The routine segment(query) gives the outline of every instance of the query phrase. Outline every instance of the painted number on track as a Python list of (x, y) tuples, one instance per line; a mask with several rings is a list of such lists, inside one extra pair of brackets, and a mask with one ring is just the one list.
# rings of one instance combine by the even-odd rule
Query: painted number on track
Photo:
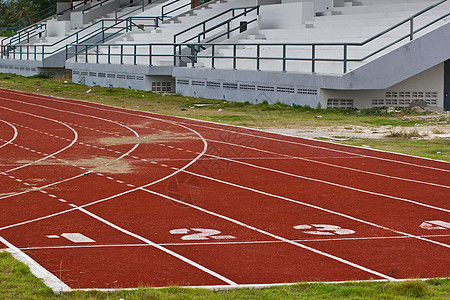
[(427, 221), (423, 222), (420, 226), (420, 228), (428, 230), (441, 230), (450, 229), (450, 223), (438, 220), (433, 220), (435, 221)]
[(309, 225), (300, 225), (294, 226), (294, 229), (300, 230), (304, 230), (302, 231), (307, 234), (318, 235), (348, 235), (353, 234), (356, 232), (355, 231), (348, 229), (344, 229), (339, 226), (334, 225), (320, 224), (313, 224)]
[(170, 231), (171, 234), (177, 234), (184, 235), (180, 238), (183, 240), (208, 240), (213, 239), (217, 240), (230, 239), (235, 239), (235, 237), (230, 235), (220, 235), (221, 233), (220, 231), (212, 229), (192, 228), (188, 229), (186, 228), (183, 228), (179, 229), (175, 229)]

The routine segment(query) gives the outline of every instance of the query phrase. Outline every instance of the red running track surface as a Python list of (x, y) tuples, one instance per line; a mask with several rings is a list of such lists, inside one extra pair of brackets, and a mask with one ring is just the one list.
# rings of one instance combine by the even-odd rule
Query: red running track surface
[(450, 276), (450, 163), (269, 133), (243, 128), (133, 111), (77, 101), (4, 90), (0, 91), (0, 248), (6, 248), (28, 264), (55, 289), (104, 289), (175, 285), (184, 286), (232, 287), (301, 282), (363, 280), (393, 280)]

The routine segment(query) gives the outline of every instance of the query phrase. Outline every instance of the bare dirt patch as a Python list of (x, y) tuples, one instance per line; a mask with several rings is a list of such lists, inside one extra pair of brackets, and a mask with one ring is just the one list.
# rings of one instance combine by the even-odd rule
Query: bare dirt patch
[(176, 133), (168, 131), (162, 131), (154, 134), (140, 136), (138, 137), (134, 136), (126, 137), (113, 137), (101, 138), (97, 141), (104, 145), (111, 146), (118, 145), (137, 144), (141, 144), (162, 143), (170, 141), (171, 142), (180, 142), (188, 140), (192, 140), (197, 137), (192, 133)]
[(76, 165), (85, 167), (90, 169), (90, 171), (101, 173), (114, 174), (118, 174), (131, 173), (134, 169), (132, 164), (125, 160), (118, 160), (113, 158), (103, 157), (97, 157), (90, 159), (82, 159), (72, 162)]
[(383, 126), (378, 127), (374, 126), (361, 126), (349, 125), (347, 126), (312, 127), (296, 128), (262, 128), (266, 131), (290, 135), (307, 138), (324, 138), (332, 140), (346, 140), (354, 138), (363, 139), (386, 139), (393, 132), (400, 132), (398, 131), (410, 132), (417, 131), (423, 139), (446, 138), (450, 138), (450, 125), (419, 126), (411, 127), (405, 127)]

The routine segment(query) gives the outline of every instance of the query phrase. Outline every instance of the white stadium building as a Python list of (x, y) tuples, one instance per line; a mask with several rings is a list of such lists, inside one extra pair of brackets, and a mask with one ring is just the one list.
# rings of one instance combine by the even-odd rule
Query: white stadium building
[(58, 3), (58, 14), (21, 30), (9, 37), (1, 38), (0, 72), (29, 76), (40, 74), (60, 76), (70, 72), (74, 83), (181, 94), (189, 96), (256, 103), (265, 101), (325, 108), (409, 107), (412, 103), (423, 102), (432, 110), (450, 109), (450, 1), (444, 0), (197, 0), (85, 0), (71, 3)]

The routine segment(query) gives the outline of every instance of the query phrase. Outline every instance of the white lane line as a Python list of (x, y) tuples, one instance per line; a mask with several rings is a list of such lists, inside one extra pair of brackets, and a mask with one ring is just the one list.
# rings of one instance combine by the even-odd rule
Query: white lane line
[(39, 162), (58, 154), (68, 149), (74, 145), (77, 142), (78, 138), (78, 133), (71, 127), (59, 121), (29, 113), (19, 111), (1, 106), (0, 107), (0, 108), (11, 111), (21, 114), (29, 115), (34, 117), (42, 119), (60, 124), (66, 127), (71, 130), (74, 134), (74, 138), (71, 143), (67, 146), (53, 153), (33, 162), (21, 165), (21, 166), (5, 171), (4, 172), (6, 173), (15, 171)]
[[(427, 239), (407, 233), (392, 229), (385, 226), (379, 225), (375, 223), (367, 221), (342, 213), (304, 202), (262, 191), (253, 188), (240, 185), (218, 179), (184, 170), (186, 171), (182, 171), (188, 174), (220, 183), (248, 191), (259, 194), (283, 200), (293, 203), (308, 207), (342, 217), (361, 223), (392, 232), (410, 237), (441, 246), (448, 248), (450, 248), (450, 245)], [(141, 188), (147, 191), (153, 193), (152, 191)], [(186, 206), (191, 204), (185, 203)]]
[(2, 148), (13, 142), (17, 137), (18, 135), (18, 131), (16, 127), (9, 123), (3, 120), (0, 120), (2, 122), (3, 122), (8, 125), (13, 129), (14, 133), (13, 137), (8, 141), (7, 141), (2, 145), (0, 145), (0, 148)]
[[(194, 242), (172, 243), (158, 243), (158, 245), (166, 247), (169, 246), (189, 246), (232, 245), (263, 244), (270, 244), (285, 243), (284, 241), (276, 240), (259, 240), (255, 241), (244, 241), (234, 242), (230, 241), (216, 242)], [(66, 249), (89, 248), (109, 248), (132, 247), (147, 247), (151, 245), (145, 244), (104, 244), (100, 245), (88, 245), (54, 246), (33, 247), (19, 248), (23, 251), (36, 250)], [(388, 236), (386, 237), (371, 237), (349, 238), (343, 238), (315, 239), (308, 239), (292, 240), (293, 242), (308, 243), (314, 243), (340, 241), (357, 241), (361, 240), (365, 241), (370, 240), (376, 241), (377, 240), (397, 240), (411, 239), (410, 237), (404, 236)], [(419, 237), (427, 238), (440, 237), (450, 237), (450, 235), (423, 235)]]
[[(304, 143), (285, 140), (281, 139), (262, 136), (254, 134), (240, 132), (219, 128), (192, 123), (186, 122), (187, 119), (179, 117), (183, 122), (176, 122), (177, 124), (192, 125), (192, 126), (205, 128), (209, 130), (213, 130), (231, 133), (239, 135), (251, 136), (251, 137), (269, 140), (274, 141), (278, 143), (285, 143), (302, 146), (319, 149), (323, 150), (351, 155), (385, 161), (388, 161), (394, 163), (408, 165), (420, 168), (424, 168), (429, 169), (450, 173), (450, 169), (445, 169), (423, 165), (415, 163), (411, 163), (399, 160), (385, 158), (363, 154), (355, 153), (347, 151), (334, 149), (325, 147), (312, 145)], [(278, 134), (267, 132), (261, 130), (253, 129), (231, 125), (214, 124), (224, 126), (240, 128), (244, 129), (248, 131), (257, 131), (262, 132), (268, 134), (284, 136), (282, 134)], [(423, 159), (428, 160), (425, 158), (412, 156), (399, 153), (393, 153), (395, 155), (404, 156), (410, 157), (418, 159)], [(382, 153), (393, 154), (389, 152), (379, 150), (369, 149), (373, 151)], [(336, 146), (348, 147), (352, 148), (351, 146), (339, 144), (329, 144)], [(210, 122), (199, 120), (191, 120), (207, 124)], [(325, 143), (324, 141), (311, 140), (318, 143)], [(306, 139), (292, 136), (288, 136), (296, 139)], [(445, 161), (439, 161), (439, 163), (444, 163), (450, 164)], [(364, 148), (352, 147), (358, 149), (362, 149)]]
[(54, 275), (45, 269), (29, 256), (2, 237), (0, 235), (0, 241), (8, 247), (8, 251), (13, 257), (26, 264), (30, 269), (33, 274), (38, 278), (42, 279), (46, 285), (50, 287), (53, 291), (55, 293), (67, 292), (71, 291), (71, 288)]
[(368, 171), (363, 170), (349, 167), (342, 166), (324, 162), (314, 160), (311, 158), (306, 158), (295, 156), (288, 155), (260, 149), (242, 145), (221, 141), (207, 139), (208, 142), (212, 142), (219, 143), (242, 148), (255, 151), (279, 156), (283, 156), (287, 158), (296, 159), (323, 165), (341, 169), (364, 173), (366, 174), (378, 176), (387, 178), (392, 179), (405, 181), (434, 186), (450, 189), (450, 186), (443, 185), (434, 183), (405, 178), (394, 176)]
[(365, 267), (334, 255), (330, 254), (291, 240), (285, 238), (278, 235), (273, 234), (269, 232), (244, 223), (226, 216), (216, 213), (194, 205), (189, 203), (184, 202), (168, 196), (149, 190), (144, 188), (142, 190), (185, 206), (187, 206), (202, 212), (219, 218), (230, 222), (245, 228), (287, 243), (322, 256), (326, 257), (357, 269), (388, 280), (395, 281), (396, 279), (389, 276), (376, 271)]
[(335, 186), (341, 188), (372, 195), (377, 196), (388, 198), (405, 202), (420, 206), (426, 207), (432, 209), (450, 213), (450, 210), (443, 208), (423, 203), (409, 199), (389, 195), (370, 191), (339, 184), (332, 182), (299, 175), (286, 172), (256, 165), (240, 161), (218, 156), (207, 154), (204, 156), (215, 157), (213, 158), (224, 160), (243, 165), (253, 168), (259, 169), (292, 177), (320, 183)]
[[(321, 149), (328, 151), (342, 153), (353, 156), (357, 156), (381, 160), (423, 168), (432, 169), (445, 172), (450, 172), (450, 170), (426, 166), (414, 163), (410, 163), (398, 160), (384, 158), (370, 155), (358, 154), (351, 152), (324, 147), (274, 138), (266, 137), (255, 134), (244, 133), (220, 128), (203, 125), (203, 124), (242, 129), (249, 131), (259, 132), (267, 134), (276, 135), (293, 138), (301, 140), (309, 140), (309, 139), (280, 134), (272, 133), (261, 130), (248, 128), (240, 126), (214, 123), (202, 120), (194, 120), (181, 117), (172, 116), (169, 118), (179, 119), (180, 122), (167, 120), (167, 117), (153, 113), (138, 111), (130, 109), (123, 109), (115, 107), (114, 108), (103, 104), (89, 105), (79, 100), (72, 100), (56, 98), (52, 98), (51, 101), (78, 106), (85, 107), (102, 111), (115, 112), (115, 113), (158, 120), (169, 123), (174, 125), (183, 123), (183, 125), (200, 127), (213, 130), (238, 134), (285, 143)], [(430, 159), (403, 154), (399, 153), (395, 153), (372, 149), (370, 151), (390, 154), (424, 160), (435, 161)], [(10, 90), (5, 90), (11, 93), (28, 97), (32, 97), (30, 95)], [(324, 141), (310, 140), (317, 143), (328, 144), (335, 146), (338, 145), (336, 144)], [(359, 147), (338, 144), (340, 146), (350, 148), (363, 149)], [(34, 95), (34, 98), (48, 99), (47, 97), (39, 95)], [(438, 162), (445, 164), (450, 164), (449, 162), (443, 161)]]
[(237, 283), (195, 262), (177, 253), (147, 239), (141, 236), (136, 234), (116, 225), (111, 222), (96, 215), (81, 207), (77, 207), (78, 210), (107, 225), (125, 234), (135, 238), (147, 244), (156, 248), (161, 251), (174, 257), (196, 268), (233, 286), (237, 286)]
[[(195, 163), (207, 150), (207, 143), (205, 139), (197, 132), (189, 128), (182, 125), (175, 125), (181, 127), (182, 127), (190, 131), (199, 136), (203, 143), (203, 151), (182, 168), (168, 175), (144, 186), (150, 186), (156, 184), (173, 176), (181, 172), (186, 168)], [(196, 267), (218, 278), (231, 285), (236, 286), (237, 284), (226, 278), (210, 270), (209, 270), (198, 264), (185, 258), (186, 259), (181, 259), (185, 262), (187, 262)], [(89, 212), (83, 209), (83, 207), (79, 207), (73, 204), (69, 204), (73, 209), (58, 213), (48, 216), (32, 220), (21, 222), (20, 225), (28, 224), (35, 221), (40, 220), (46, 219), (52, 216), (60, 215), (60, 214), (75, 210), (80, 210), (90, 214)], [(20, 224), (16, 224), (0, 228), (0, 231), (9, 228), (18, 226)], [(167, 249), (166, 254), (168, 250), (173, 255), (180, 259), (183, 257)], [(130, 193), (138, 189), (137, 188), (130, 190), (120, 194)], [(111, 226), (119, 231), (119, 227), (114, 227), (115, 225), (111, 223), (110, 226)], [(109, 197), (111, 199), (119, 196), (119, 194)], [(109, 222), (106, 220), (102, 219), (102, 222)], [(128, 154), (128, 153), (121, 156), (121, 158)], [(130, 151), (133, 151), (137, 145)], [(106, 200), (102, 198), (101, 202)], [(99, 201), (95, 201), (98, 203)]]

